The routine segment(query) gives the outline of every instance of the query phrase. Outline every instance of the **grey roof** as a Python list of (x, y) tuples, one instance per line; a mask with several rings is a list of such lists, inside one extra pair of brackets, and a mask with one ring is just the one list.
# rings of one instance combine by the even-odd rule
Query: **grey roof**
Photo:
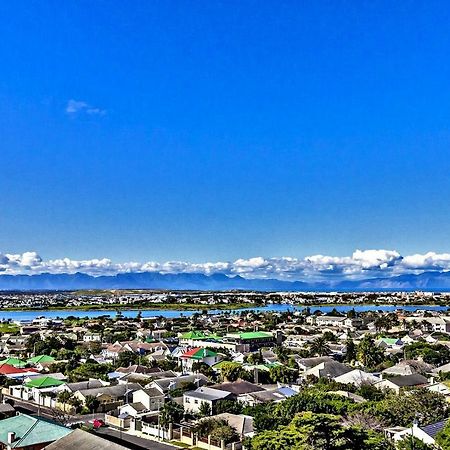
[(317, 365), (322, 362), (334, 360), (330, 357), (328, 356), (324, 356), (322, 357), (318, 357), (306, 358), (298, 359), (297, 362), (298, 364), (307, 368), (311, 368), (316, 366)]
[(141, 412), (146, 410), (145, 404), (144, 406), (141, 402), (133, 402), (135, 403), (130, 403), (129, 406), (130, 406), (138, 412)]
[(124, 450), (128, 448), (102, 438), (98, 436), (80, 429), (76, 429), (68, 435), (44, 447), (44, 450), (120, 450)]
[(334, 378), (344, 374), (350, 372), (352, 369), (342, 363), (332, 360), (328, 361), (325, 361), (318, 364), (310, 369), (306, 370), (306, 374), (314, 374), (318, 373), (318, 377), (327, 377)]
[(229, 392), (220, 390), (207, 387), (201, 387), (193, 391), (187, 391), (184, 395), (192, 398), (196, 398), (200, 400), (213, 401), (224, 399), (233, 395)]
[(99, 380), (90, 380), (88, 381), (84, 381), (71, 383), (67, 383), (66, 386), (73, 392), (80, 390), (90, 389), (102, 387), (105, 385)]
[(415, 373), (410, 375), (392, 377), (387, 379), (399, 387), (412, 386), (427, 384), (428, 382), (427, 378), (420, 374)]
[(234, 382), (226, 382), (221, 384), (213, 385), (212, 388), (229, 392), (238, 395), (262, 391), (265, 389), (260, 386), (244, 380), (239, 380)]
[(0, 406), (0, 413), (16, 412), (15, 411), (15, 409), (11, 404), (7, 403), (1, 403)]
[(274, 388), (274, 389), (251, 393), (250, 396), (256, 400), (260, 402), (269, 402), (273, 401), (275, 402), (283, 400), (286, 398), (286, 395), (279, 390), (278, 388)]
[(183, 383), (191, 383), (189, 382), (195, 383), (197, 379), (200, 385), (206, 384), (210, 380), (202, 374), (196, 374), (194, 375), (186, 375), (178, 377), (172, 377), (154, 380), (153, 383), (158, 386), (164, 391), (169, 391), (169, 385), (173, 389), (179, 388)]
[(146, 388), (142, 390), (150, 397), (160, 397), (164, 395), (160, 391), (155, 388)]
[(117, 398), (122, 397), (128, 392), (132, 392), (142, 388), (141, 385), (134, 383), (129, 383), (127, 384), (120, 384), (113, 386), (106, 386), (98, 388), (79, 390), (79, 392), (85, 397), (89, 395), (93, 396), (104, 395), (108, 395), (112, 397), (116, 397)]
[(434, 439), (439, 432), (443, 429), (449, 419), (446, 419), (439, 422), (434, 423), (423, 427), (420, 427), (422, 431), (423, 431), (428, 435)]

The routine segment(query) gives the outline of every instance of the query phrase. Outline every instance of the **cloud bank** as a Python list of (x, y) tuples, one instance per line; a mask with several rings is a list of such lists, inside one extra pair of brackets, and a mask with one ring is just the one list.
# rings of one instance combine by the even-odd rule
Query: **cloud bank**
[(350, 256), (340, 257), (336, 256), (316, 255), (301, 258), (285, 257), (238, 259), (233, 262), (217, 262), (193, 263), (180, 261), (158, 262), (136, 262), (114, 263), (108, 258), (84, 260), (75, 260), (68, 258), (44, 260), (39, 254), (33, 251), (18, 254), (0, 253), (0, 274), (4, 274), (73, 273), (79, 272), (97, 276), (133, 272), (186, 273), (201, 273), (207, 275), (219, 273), (231, 276), (239, 275), (245, 278), (273, 278), (283, 280), (324, 280), (328, 279), (339, 280), (354, 280), (381, 276), (386, 277), (412, 273), (416, 274), (428, 271), (450, 271), (450, 253), (438, 253), (432, 252), (403, 256), (395, 250), (357, 250)]
[(75, 100), (70, 98), (66, 106), (65, 112), (70, 115), (75, 115), (80, 113), (84, 113), (90, 115), (106, 115), (106, 110), (95, 107), (91, 105), (84, 101)]

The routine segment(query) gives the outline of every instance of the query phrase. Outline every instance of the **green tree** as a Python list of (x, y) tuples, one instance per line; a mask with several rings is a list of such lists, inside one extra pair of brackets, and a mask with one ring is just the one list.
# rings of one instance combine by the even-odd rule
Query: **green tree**
[(279, 366), (274, 366), (269, 369), (269, 373), (271, 380), (275, 383), (291, 383), (297, 380), (298, 376), (298, 370), (289, 368), (280, 364)]
[(232, 362), (223, 362), (220, 367), (220, 375), (222, 380), (227, 381), (233, 382), (240, 378), (244, 378), (246, 376), (245, 371), (242, 367), (242, 365), (238, 363)]
[(211, 415), (212, 413), (210, 404), (206, 402), (201, 402), (198, 412), (201, 417), (206, 417)]
[(346, 341), (346, 350), (345, 361), (350, 363), (355, 361), (357, 358), (357, 348), (353, 340), (349, 337)]
[(315, 339), (311, 342), (309, 347), (310, 353), (313, 356), (325, 356), (329, 354), (330, 353), (330, 349), (328, 345), (327, 341), (325, 337), (322, 336)]
[[(400, 441), (397, 445), (397, 450), (432, 450), (436, 448), (431, 446), (430, 446), (415, 437), (409, 436), (411, 437), (407, 437)], [(443, 450), (450, 448), (448, 447), (442, 447)]]
[(436, 443), (443, 449), (450, 449), (450, 421), (447, 421), (447, 422), (443, 429), (437, 434), (436, 439)]
[(183, 419), (184, 411), (183, 406), (171, 400), (164, 402), (164, 406), (160, 410), (160, 422), (163, 427), (167, 428), (170, 423), (179, 423)]
[(220, 400), (215, 403), (214, 409), (214, 413), (217, 414), (226, 413), (237, 414), (241, 414), (243, 409), (243, 407), (242, 403), (234, 400)]
[(90, 395), (89, 395), (85, 397), (85, 401), (84, 402), (85, 406), (90, 412), (94, 413), (99, 408), (100, 404), (99, 400), (94, 396)]
[(296, 415), (289, 425), (281, 427), (276, 430), (266, 431), (259, 433), (250, 441), (250, 450), (351, 450), (382, 450), (388, 449), (382, 436), (353, 427), (343, 427), (340, 416), (325, 414), (316, 414), (309, 412), (305, 412)]
[(383, 350), (375, 345), (373, 338), (367, 335), (363, 338), (358, 346), (357, 353), (357, 357), (358, 361), (366, 367), (372, 369), (379, 365), (384, 359), (384, 354)]
[(127, 367), (134, 364), (138, 364), (140, 360), (141, 356), (131, 351), (125, 351), (120, 353), (115, 363), (117, 367)]

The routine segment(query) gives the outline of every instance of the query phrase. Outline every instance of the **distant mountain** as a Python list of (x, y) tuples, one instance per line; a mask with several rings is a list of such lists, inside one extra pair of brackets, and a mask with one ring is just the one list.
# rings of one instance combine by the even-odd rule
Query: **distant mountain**
[(229, 276), (222, 274), (207, 275), (194, 273), (167, 274), (144, 272), (146, 273), (126, 273), (109, 276), (100, 276), (96, 277), (82, 273), (68, 274), (51, 274), (47, 273), (31, 275), (0, 275), (0, 290), (17, 290), (21, 291), (52, 290), (107, 289), (157, 289), (180, 290), (230, 290), (235, 289), (265, 291), (338, 291), (417, 290), (440, 291), (450, 290), (450, 272), (426, 272), (418, 275), (410, 274), (387, 278), (378, 278), (353, 281), (305, 283), (300, 281), (291, 282), (273, 279), (246, 279), (240, 276)]
[(210, 276), (196, 273), (165, 274), (145, 272), (146, 273), (124, 273), (111, 276), (100, 276), (96, 277), (82, 273), (68, 274), (51, 274), (47, 273), (31, 275), (0, 275), (0, 290), (20, 290), (24, 291), (43, 290), (68, 290), (91, 289), (158, 289), (181, 290), (230, 290), (234, 289), (268, 291), (289, 290), (305, 290), (308, 284), (300, 282), (291, 282), (272, 279), (245, 279), (239, 276), (230, 277), (223, 274), (214, 274)]

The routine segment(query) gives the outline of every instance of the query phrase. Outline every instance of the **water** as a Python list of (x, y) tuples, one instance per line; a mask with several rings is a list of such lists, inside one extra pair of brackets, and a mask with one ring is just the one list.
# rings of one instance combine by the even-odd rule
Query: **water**
[[(4, 311), (0, 312), (0, 320), (25, 321), (30, 321), (38, 317), (52, 318), (54, 319), (59, 318), (63, 319), (71, 316), (85, 318), (83, 317), (92, 318), (103, 316), (115, 317), (117, 312), (110, 310), (48, 310), (44, 311), (28, 310), (23, 310), (19, 311)], [(384, 311), (394, 311), (398, 309), (403, 309), (409, 311), (423, 310), (438, 311), (446, 311), (449, 307), (434, 305), (410, 305), (406, 306), (384, 305), (331, 305), (327, 306), (310, 306), (311, 311), (319, 310), (325, 313), (332, 311), (334, 307), (339, 312), (344, 313), (352, 309), (358, 312), (373, 311), (379, 310)], [(202, 309), (196, 310), (148, 310), (130, 309), (121, 311), (123, 316), (129, 318), (135, 318), (140, 311), (143, 318), (157, 317), (160, 316), (167, 318), (188, 317), (196, 313), (200, 313)], [(244, 311), (273, 312), (302, 311), (303, 307), (286, 304), (272, 304), (264, 307), (246, 308), (231, 310), (208, 310), (212, 314), (238, 314)]]

